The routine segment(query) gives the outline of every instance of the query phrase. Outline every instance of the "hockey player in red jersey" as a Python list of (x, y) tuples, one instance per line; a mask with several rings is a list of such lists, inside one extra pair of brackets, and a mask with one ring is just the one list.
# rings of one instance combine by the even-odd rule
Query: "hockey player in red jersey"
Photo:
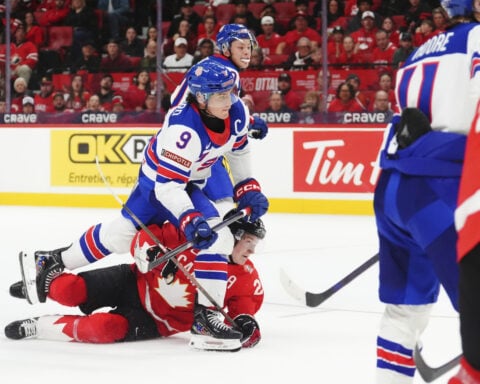
[[(50, 315), (11, 322), (5, 329), (5, 335), (12, 339), (32, 338), (93, 343), (142, 340), (168, 336), (190, 330), (194, 321), (193, 315), (196, 289), (185, 275), (177, 269), (173, 261), (168, 261), (147, 273), (141, 273), (135, 264), (125, 264), (74, 274), (64, 272), (52, 281), (48, 297), (66, 306), (78, 306), (85, 315)], [(265, 237), (266, 232), (262, 220), (251, 223), (242, 219), (230, 225), (230, 229), (235, 238), (235, 246), (229, 258), (227, 289), (225, 299), (225, 309), (242, 333), (242, 347), (254, 347), (260, 340), (260, 330), (254, 316), (263, 303), (263, 289), (258, 273), (249, 257), (254, 253), (257, 243)], [(135, 236), (130, 251), (138, 263), (160, 255), (160, 249), (143, 229)], [(185, 242), (183, 234), (169, 222), (161, 226), (155, 224), (148, 227), (165, 247), (173, 248)], [(197, 250), (191, 248), (177, 256), (177, 260), (188, 271), (193, 272)], [(21, 282), (12, 285), (11, 293), (17, 297), (25, 297)], [(93, 312), (102, 307), (113, 307), (109, 312)]]

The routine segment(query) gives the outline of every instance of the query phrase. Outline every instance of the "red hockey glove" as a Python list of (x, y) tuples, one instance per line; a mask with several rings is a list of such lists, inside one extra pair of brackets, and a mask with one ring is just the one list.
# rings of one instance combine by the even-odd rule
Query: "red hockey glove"
[(243, 334), (243, 337), (241, 338), (242, 348), (249, 348), (253, 347), (258, 344), (261, 338), (260, 329), (258, 324), (254, 317), (250, 315), (246, 314), (242, 314), (237, 316), (234, 320), (235, 323)]

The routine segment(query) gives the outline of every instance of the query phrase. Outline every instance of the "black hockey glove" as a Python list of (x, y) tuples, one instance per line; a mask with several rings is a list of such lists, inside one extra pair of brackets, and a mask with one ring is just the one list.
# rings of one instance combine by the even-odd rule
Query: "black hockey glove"
[(176, 272), (178, 271), (178, 267), (172, 259), (169, 259), (165, 264), (161, 271), (161, 275), (167, 284), (167, 285), (172, 283), (175, 279)]
[(395, 126), (396, 136), (399, 148), (402, 149), (408, 147), (420, 137), (432, 130), (429, 119), (427, 117), (422, 111), (416, 108), (405, 108), (402, 113), (400, 122)]
[(258, 344), (261, 338), (260, 329), (258, 324), (254, 317), (250, 315), (246, 314), (242, 314), (237, 316), (234, 320), (235, 323), (243, 334), (241, 341), (243, 348), (249, 348), (253, 347)]

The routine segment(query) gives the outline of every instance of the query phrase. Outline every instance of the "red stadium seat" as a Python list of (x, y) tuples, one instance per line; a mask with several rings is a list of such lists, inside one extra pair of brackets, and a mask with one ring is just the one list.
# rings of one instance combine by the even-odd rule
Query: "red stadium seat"
[(164, 38), (166, 37), (171, 24), (171, 22), (169, 21), (163, 21), (162, 24), (162, 37)]
[(235, 5), (233, 4), (221, 4), (219, 5), (218, 5), (215, 11), (215, 15), (217, 19), (217, 22), (222, 25), (230, 23), (230, 19), (231, 19), (235, 12)]
[(202, 4), (195, 4), (193, 7), (194, 12), (196, 12), (199, 16), (203, 17), (203, 16), (205, 13), (206, 9), (206, 5)]
[(277, 12), (278, 22), (289, 25), (288, 24), (293, 17), (295, 16), (296, 12), (296, 8), (294, 2), (278, 2), (274, 3), (273, 4)]
[(260, 18), (260, 16), (261, 12), (266, 5), (264, 2), (260, 2), (258, 3), (249, 3), (248, 8), (256, 18)]

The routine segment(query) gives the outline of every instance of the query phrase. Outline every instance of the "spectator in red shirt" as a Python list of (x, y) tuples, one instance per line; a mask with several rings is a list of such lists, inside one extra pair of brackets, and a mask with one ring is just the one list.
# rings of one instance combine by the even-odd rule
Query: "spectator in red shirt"
[(401, 33), (398, 27), (395, 23), (392, 17), (386, 16), (383, 20), (381, 28), (382, 29), (386, 31), (390, 42), (394, 45), (398, 47), (399, 45), (400, 33)]
[(292, 91), (292, 83), (291, 76), (287, 73), (283, 73), (279, 75), (277, 87), (283, 96), (284, 102), (287, 107), (294, 111), (298, 111), (300, 105), (303, 101), (293, 89)]
[(216, 36), (220, 27), (214, 15), (204, 15), (203, 19), (203, 23), (199, 27), (199, 32), (197, 36), (197, 46), (204, 39), (209, 39), (216, 42)]
[(435, 30), (438, 33), (445, 31), (447, 26), (449, 22), (449, 17), (446, 11), (441, 7), (437, 7), (432, 10), (432, 19), (434, 24)]
[(37, 21), (34, 16), (34, 13), (29, 11), (25, 13), (24, 25), (25, 27), (25, 40), (31, 42), (38, 47), (40, 47), (44, 45), (46, 41), (45, 31), (38, 25)]
[(361, 19), (362, 27), (351, 34), (352, 37), (355, 43), (355, 49), (357, 54), (364, 58), (361, 60), (369, 61), (371, 55), (375, 46), (375, 35), (377, 31), (377, 27), (375, 25), (375, 16), (373, 12), (369, 11), (365, 11), (362, 15)]
[(84, 81), (83, 76), (77, 74), (73, 74), (70, 85), (67, 90), (65, 99), (66, 103), (66, 108), (76, 112), (82, 111), (85, 107), (90, 97), (90, 93), (84, 89)]
[(329, 64), (336, 64), (340, 62), (341, 55), (344, 51), (343, 45), (343, 41), (345, 34), (344, 29), (340, 26), (335, 26), (332, 31), (327, 47), (328, 59)]
[(51, 79), (47, 77), (43, 77), (40, 82), (40, 92), (35, 95), (34, 98), (35, 104), (35, 108), (36, 112), (53, 112), (54, 109), (53, 104), (53, 98), (52, 98), (54, 87)]
[(356, 101), (366, 110), (369, 104), (370, 104), (370, 100), (365, 93), (362, 92), (360, 88), (361, 82), (360, 77), (356, 74), (352, 73), (347, 76), (345, 82), (349, 84), (354, 88)]
[[(323, 69), (320, 69), (317, 74), (316, 81), (316, 87), (319, 97), (319, 112), (326, 112), (331, 102), (336, 96), (336, 89), (332, 85), (332, 77), (330, 72), (327, 72), (326, 78), (324, 80)], [(326, 80), (326, 91), (324, 88), (325, 81)], [(327, 95), (325, 99), (325, 97), (325, 90)]]
[(264, 56), (268, 56), (276, 53), (278, 45), (282, 41), (282, 37), (274, 31), (274, 21), (273, 17), (269, 16), (264, 16), (261, 20), (261, 28), (263, 32), (257, 36), (257, 41), (259, 45), (262, 49)]
[(308, 37), (312, 42), (312, 49), (316, 51), (321, 44), (321, 38), (320, 34), (313, 29), (308, 27), (307, 15), (302, 12), (298, 12), (294, 18), (295, 29), (288, 31), (285, 35), (283, 41), (278, 44), (276, 54), (290, 54), (295, 51), (295, 47), (298, 41), (302, 37)]
[(66, 18), (70, 10), (70, 1), (60, 0), (55, 0), (54, 2), (48, 3), (48, 6), (42, 8), (36, 11), (41, 11), (43, 14), (38, 22), (41, 27), (46, 27), (54, 25), (63, 25), (64, 21)]
[(432, 20), (428, 18), (422, 20), (419, 27), (417, 29), (414, 36), (414, 46), (418, 47), (434, 36), (441, 32), (442, 31), (438, 32), (434, 30), (434, 24)]
[(388, 94), (390, 106), (392, 110), (396, 111), (397, 107), (397, 103), (395, 95), (393, 78), (391, 73), (389, 72), (384, 72), (379, 75), (378, 89), (384, 91)]
[(352, 85), (344, 82), (339, 85), (337, 89), (336, 98), (331, 102), (327, 112), (335, 113), (352, 112), (364, 112), (365, 110), (358, 102), (355, 97), (355, 90)]
[(22, 111), (22, 101), (25, 96), (31, 96), (32, 92), (28, 90), (28, 85), (23, 77), (18, 77), (13, 84), (13, 96), (11, 102), (11, 111), (14, 113)]
[(356, 47), (354, 39), (350, 35), (346, 35), (343, 40), (343, 52), (339, 55), (338, 63), (342, 64), (342, 69), (350, 69), (349, 64), (358, 64), (363, 63), (363, 57), (356, 53)]
[[(315, 17), (309, 13), (309, 0), (296, 0), (294, 1), (295, 5), (295, 13), (303, 13), (306, 15), (307, 23), (310, 28), (315, 29), (317, 28), (317, 25)], [(294, 27), (294, 20), (291, 20), (289, 25), (289, 29), (293, 29)]]
[(132, 79), (132, 84), (129, 86), (125, 95), (124, 105), (127, 110), (140, 111), (143, 109), (144, 102), (147, 96), (152, 90), (152, 86), (150, 76), (148, 71), (144, 70), (145, 71), (139, 71)]
[(108, 43), (106, 48), (107, 54), (106, 56), (102, 58), (100, 65), (100, 71), (105, 72), (131, 72), (133, 69), (132, 63), (129, 57), (122, 52), (118, 43), (116, 39), (111, 39)]
[(11, 44), (11, 65), (12, 73), (14, 78), (23, 77), (28, 84), (33, 71), (37, 65), (38, 61), (38, 50), (36, 45), (31, 42), (25, 40), (26, 32), (22, 24), (15, 30), (14, 43)]
[(381, 29), (376, 32), (376, 46), (373, 51), (372, 56), (371, 62), (374, 64), (374, 68), (378, 70), (384, 70), (388, 68), (393, 62), (393, 56), (395, 51), (397, 47), (393, 43), (389, 41), (387, 32)]
[(35, 106), (34, 99), (30, 96), (24, 96), (22, 100), (22, 113), (25, 114), (32, 114), (36, 112), (35, 110)]

